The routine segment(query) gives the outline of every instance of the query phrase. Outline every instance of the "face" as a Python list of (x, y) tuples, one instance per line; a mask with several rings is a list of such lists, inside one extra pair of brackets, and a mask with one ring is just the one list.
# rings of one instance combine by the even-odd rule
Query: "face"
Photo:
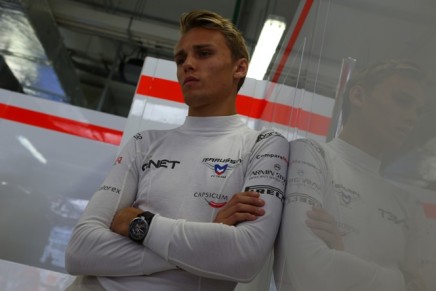
[(367, 137), (373, 139), (372, 143), (378, 144), (383, 151), (398, 148), (405, 140), (408, 135), (414, 127), (416, 122), (422, 111), (425, 100), (420, 83), (419, 82), (400, 75), (394, 75), (387, 78), (379, 84), (374, 87), (370, 92), (366, 92), (367, 96), (363, 99), (361, 109), (362, 124), (364, 124), (367, 131)]
[(182, 89), (186, 104), (189, 106), (189, 115), (194, 116), (207, 116), (228, 115), (236, 113), (235, 105), (235, 101), (237, 90), (237, 83), (246, 73), (248, 65), (246, 59), (232, 60), (231, 52), (222, 33), (215, 30), (200, 28), (193, 28), (183, 35), (179, 41), (175, 49), (175, 61), (177, 65), (177, 77)]

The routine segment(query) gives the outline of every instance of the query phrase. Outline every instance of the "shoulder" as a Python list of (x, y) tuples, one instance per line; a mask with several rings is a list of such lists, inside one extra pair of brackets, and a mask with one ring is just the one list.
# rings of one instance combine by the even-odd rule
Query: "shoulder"
[(254, 148), (260, 149), (264, 149), (269, 148), (272, 150), (275, 148), (280, 148), (280, 152), (284, 150), (288, 151), (289, 145), (289, 141), (280, 133), (274, 130), (270, 129), (266, 129), (266, 130), (259, 131), (258, 130), (254, 136)]
[(288, 160), (289, 154), (289, 142), (283, 135), (276, 131), (272, 130), (263, 130), (261, 131), (257, 131), (253, 138), (251, 150), (250, 150), (252, 154), (259, 155), (257, 154), (262, 153), (262, 156), (269, 155), (275, 155), (286, 156), (286, 160)]
[(164, 136), (175, 131), (177, 129), (166, 129), (164, 130), (147, 130), (141, 131), (136, 133), (132, 138), (137, 140), (146, 139), (150, 139), (157, 138), (163, 136)]
[(168, 130), (146, 130), (135, 133), (128, 141), (123, 148), (124, 151), (134, 151), (132, 152), (142, 151), (147, 148), (152, 144), (161, 140), (170, 134), (174, 129)]
[(301, 138), (291, 141), (290, 144), (291, 150), (291, 154), (299, 154), (302, 152), (306, 152), (310, 153), (314, 155), (320, 156), (324, 159), (326, 157), (326, 153), (325, 144), (323, 144), (312, 139), (306, 138)]
[(280, 133), (272, 129), (264, 129), (266, 130), (258, 131), (256, 133), (256, 143), (257, 143), (268, 140), (283, 140), (287, 142), (287, 139)]
[(153, 142), (153, 141), (166, 136), (167, 135), (175, 131), (175, 129), (169, 129), (167, 130), (146, 130), (138, 132), (130, 138), (131, 143), (132, 142), (138, 143), (147, 142)]

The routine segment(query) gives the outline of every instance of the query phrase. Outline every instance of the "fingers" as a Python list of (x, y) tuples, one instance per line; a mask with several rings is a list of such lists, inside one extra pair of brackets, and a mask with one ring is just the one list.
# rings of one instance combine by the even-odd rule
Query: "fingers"
[(329, 248), (340, 250), (344, 250), (344, 244), (335, 220), (333, 216), (328, 213), (328, 212), (321, 208), (314, 208), (311, 210), (307, 211), (308, 220), (306, 220), (306, 224), (316, 236), (325, 242)]
[(311, 211), (310, 209), (307, 213), (308, 217), (314, 220), (320, 221), (331, 224), (334, 223), (335, 223), (335, 221), (334, 217), (327, 212), (327, 211), (322, 208), (317, 207), (313, 207)]
[(306, 219), (306, 225), (313, 230), (317, 230), (324, 231), (324, 232), (336, 234), (337, 232), (336, 226), (332, 223), (312, 219), (308, 219), (307, 221)]
[(260, 198), (260, 194), (256, 192), (252, 191), (246, 191), (248, 192), (243, 192), (235, 194), (231, 199), (228, 204), (236, 204), (240, 203), (250, 205), (261, 207), (265, 204), (264, 200)]
[(335, 233), (337, 232), (337, 228), (335, 219), (328, 213), (323, 209), (321, 208), (314, 208), (311, 210), (307, 211), (307, 215), (309, 219), (305, 222), (310, 228), (315, 229), (323, 230), (331, 233)]
[(259, 193), (248, 191), (250, 192), (243, 192), (235, 194), (227, 204), (218, 212), (214, 222), (227, 224), (230, 225), (235, 225), (238, 223), (245, 221), (251, 221), (257, 219), (257, 217), (262, 216), (266, 213), (262, 207), (265, 205), (265, 201), (261, 199)]
[(250, 213), (254, 215), (259, 215), (259, 214), (263, 215), (263, 213), (259, 212), (261, 207), (265, 206), (265, 201), (260, 198), (260, 194), (256, 192), (242, 192), (234, 195), (228, 203), (226, 204), (225, 209), (228, 213), (236, 213), (240, 212), (244, 213), (246, 212)]

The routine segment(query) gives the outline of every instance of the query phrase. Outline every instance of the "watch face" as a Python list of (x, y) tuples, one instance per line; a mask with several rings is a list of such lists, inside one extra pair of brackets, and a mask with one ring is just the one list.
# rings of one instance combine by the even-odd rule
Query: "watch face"
[(129, 232), (129, 237), (135, 241), (142, 242), (144, 239), (147, 233), (148, 229), (148, 224), (142, 217), (138, 217), (133, 220), (130, 225)]

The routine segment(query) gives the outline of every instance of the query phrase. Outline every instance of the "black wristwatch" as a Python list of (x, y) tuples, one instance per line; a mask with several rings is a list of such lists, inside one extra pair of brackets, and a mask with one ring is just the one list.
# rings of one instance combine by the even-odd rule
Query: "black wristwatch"
[(141, 244), (144, 240), (148, 232), (151, 223), (154, 216), (154, 214), (148, 211), (145, 211), (145, 212), (138, 214), (138, 216), (131, 221), (129, 227), (129, 238), (136, 242)]

